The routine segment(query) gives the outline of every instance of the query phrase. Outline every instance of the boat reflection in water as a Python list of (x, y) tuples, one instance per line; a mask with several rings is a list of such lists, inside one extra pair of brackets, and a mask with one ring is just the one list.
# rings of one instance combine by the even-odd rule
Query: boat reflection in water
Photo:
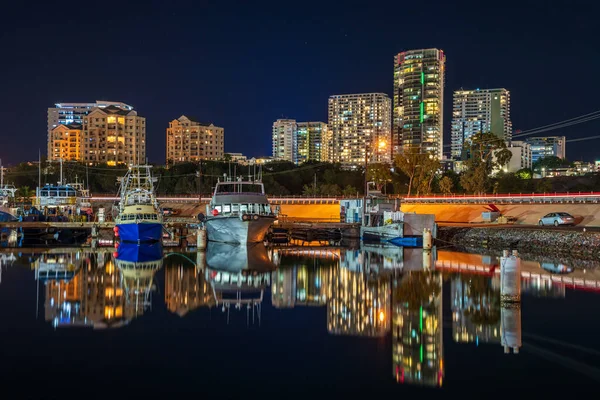
[(150, 307), (151, 303), (151, 293), (153, 278), (155, 274), (162, 266), (163, 260), (162, 247), (160, 243), (144, 244), (137, 245), (124, 242), (119, 247), (115, 263), (121, 275), (121, 279), (125, 297), (125, 308), (129, 311), (127, 314), (128, 319), (124, 319), (125, 323), (138, 316), (143, 314), (146, 309)]
[(271, 272), (275, 269), (275, 265), (270, 261), (266, 248), (262, 243), (240, 244), (231, 244), (215, 242), (209, 242), (206, 251), (206, 265), (204, 269), (205, 278), (212, 288), (215, 303), (222, 311), (227, 313), (227, 322), (229, 322), (231, 306), (236, 310), (246, 309), (247, 321), (249, 325), (251, 313), (253, 324), (257, 313), (259, 325), (261, 316), (262, 304), (265, 289), (271, 284)]
[(149, 303), (150, 290), (153, 276), (162, 263), (162, 251), (160, 244), (139, 246), (122, 244), (115, 257), (107, 252), (87, 253), (79, 252), (66, 255), (43, 255), (34, 262), (37, 282), (44, 284), (45, 299), (44, 304), (45, 320), (51, 323), (55, 328), (70, 327), (87, 327), (95, 329), (118, 328), (143, 314)]

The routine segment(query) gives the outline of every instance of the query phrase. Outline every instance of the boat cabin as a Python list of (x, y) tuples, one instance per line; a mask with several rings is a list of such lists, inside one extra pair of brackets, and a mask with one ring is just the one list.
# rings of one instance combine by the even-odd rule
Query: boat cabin
[(207, 213), (212, 214), (220, 214), (226, 216), (244, 214), (273, 215), (272, 209), (264, 192), (264, 185), (259, 182), (229, 181), (227, 182), (218, 182), (215, 188), (214, 194), (210, 203), (207, 207)]
[(41, 188), (37, 188), (36, 193), (38, 207), (48, 207), (67, 206), (76, 205), (78, 194), (76, 189), (69, 185), (59, 185), (47, 184)]

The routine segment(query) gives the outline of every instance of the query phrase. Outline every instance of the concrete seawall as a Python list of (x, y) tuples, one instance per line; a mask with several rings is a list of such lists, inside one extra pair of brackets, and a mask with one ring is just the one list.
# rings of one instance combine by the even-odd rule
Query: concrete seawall
[(600, 233), (596, 232), (562, 231), (548, 229), (542, 230), (499, 228), (479, 228), (439, 227), (437, 240), (440, 246), (450, 244), (457, 246), (466, 247), (488, 248), (496, 250), (513, 249), (534, 254), (574, 257), (592, 260), (600, 258)]
[[(503, 215), (517, 218), (516, 224), (538, 224), (539, 218), (551, 212), (566, 212), (574, 216), (578, 226), (600, 226), (600, 204), (564, 204), (494, 204)], [(484, 204), (471, 205), (451, 204), (402, 204), (400, 209), (404, 212), (414, 212), (422, 214), (434, 214), (437, 222), (474, 223), (483, 223), (482, 212), (487, 211)]]

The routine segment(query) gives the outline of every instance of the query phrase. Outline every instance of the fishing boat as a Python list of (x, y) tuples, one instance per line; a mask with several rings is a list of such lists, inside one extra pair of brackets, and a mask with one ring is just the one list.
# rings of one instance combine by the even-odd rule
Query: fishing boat
[(259, 180), (253, 180), (249, 177), (247, 181), (243, 181), (241, 176), (235, 182), (226, 177), (224, 181), (217, 181), (212, 199), (206, 208), (207, 216), (201, 216), (207, 229), (207, 237), (209, 241), (227, 243), (254, 243), (264, 241), (267, 231), (276, 219), (276, 215), (272, 209), (265, 194), (263, 183)]
[(9, 184), (5, 184), (4, 179), (4, 169), (0, 159), (0, 209), (3, 209), (7, 207), (14, 201), (17, 190), (15, 186)]
[(137, 165), (129, 168), (127, 174), (121, 179), (120, 196), (120, 200), (118, 204), (118, 214), (115, 220), (117, 232), (122, 241), (138, 243), (160, 241), (162, 237), (163, 225), (162, 215), (154, 191), (154, 183), (158, 180), (151, 175), (151, 166), (147, 165)]
[(60, 216), (73, 216), (82, 214), (91, 215), (91, 210), (90, 195), (89, 190), (85, 188), (83, 183), (77, 181), (77, 175), (75, 178), (75, 183), (65, 183), (63, 176), (63, 162), (60, 158), (60, 177), (57, 183), (48, 183), (43, 186), (39, 186), (36, 190), (36, 198), (35, 205), (36, 209), (47, 216), (51, 215)]

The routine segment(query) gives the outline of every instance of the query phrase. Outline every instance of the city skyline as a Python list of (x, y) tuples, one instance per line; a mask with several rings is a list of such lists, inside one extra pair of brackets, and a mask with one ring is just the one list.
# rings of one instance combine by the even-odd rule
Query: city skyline
[[(0, 105), (5, 127), (0, 134), (0, 147), (15, 149), (2, 156), (8, 164), (36, 158), (38, 151), (45, 149), (43, 109), (59, 101), (119, 100), (131, 105), (148, 119), (148, 143), (163, 141), (167, 122), (188, 111), (202, 120), (212, 121), (228, 130), (225, 151), (257, 156), (269, 155), (271, 137), (267, 134), (276, 118), (287, 116), (303, 121), (326, 121), (327, 98), (333, 94), (382, 92), (391, 97), (393, 90), (391, 56), (407, 50), (433, 47), (444, 50), (447, 57), (445, 94), (444, 143), (450, 143), (451, 93), (461, 87), (506, 87), (512, 94), (512, 119), (515, 130), (526, 130), (591, 112), (595, 107), (592, 95), (599, 83), (593, 79), (585, 92), (578, 86), (550, 79), (558, 74), (563, 55), (555, 49), (571, 48), (574, 62), (594, 68), (600, 65), (600, 58), (584, 50), (590, 46), (591, 13), (576, 16), (572, 10), (549, 9), (540, 15), (536, 7), (523, 7), (518, 10), (507, 7), (492, 16), (486, 15), (486, 27), (505, 25), (507, 20), (522, 28), (518, 33), (484, 29), (474, 38), (470, 21), (479, 20), (483, 12), (469, 7), (452, 7), (442, 3), (440, 13), (419, 18), (428, 12), (414, 4), (402, 11), (412, 17), (400, 28), (392, 24), (394, 11), (339, 9), (333, 5), (320, 5), (318, 18), (306, 10), (289, 17), (286, 6), (271, 12), (282, 16), (269, 16), (258, 7), (241, 4), (234, 12), (220, 5), (179, 7), (175, 4), (147, 6), (142, 12), (123, 4), (123, 14), (111, 16), (90, 13), (90, 5), (80, 4), (71, 11), (74, 15), (85, 16), (85, 24), (77, 22), (68, 32), (53, 28), (60, 22), (58, 10), (43, 4), (27, 10), (31, 25), (26, 29), (18, 20), (26, 11), (21, 4), (12, 4), (6, 12), (16, 16), (5, 24), (2, 42), (12, 59), (0, 67), (7, 80)], [(45, 45), (39, 40), (51, 30), (58, 41), (67, 41), (74, 31), (94, 42), (127, 38), (132, 45), (119, 48), (83, 48), (77, 58), (87, 67), (79, 71), (64, 67), (62, 60), (70, 52)], [(547, 136), (565, 136), (569, 139), (593, 134), (600, 127), (596, 121), (549, 132)], [(582, 142), (569, 146), (567, 158), (591, 160), (597, 158), (593, 148)], [(208, 20), (207, 33), (198, 34), (185, 21), (201, 14)], [(161, 145), (147, 150), (151, 162), (163, 163), (165, 155)], [(118, 59), (128, 67), (117, 73), (106, 67), (106, 59)], [(568, 32), (559, 34), (552, 28), (570, 16), (573, 23)], [(171, 52), (178, 49), (187, 53), (191, 62), (172, 62)], [(366, 17), (382, 21), (376, 31), (360, 23)], [(95, 22), (114, 27), (107, 31), (94, 30)], [(242, 69), (233, 69), (236, 58), (248, 61)], [(139, 15), (137, 20), (123, 23), (128, 12)], [(313, 30), (299, 29), (308, 21), (313, 21)], [(413, 33), (418, 21), (422, 34), (417, 37)], [(356, 48), (363, 51), (359, 62), (355, 55)], [(534, 80), (527, 71), (536, 71)], [(281, 59), (294, 63), (278, 63)], [(247, 99), (241, 108), (240, 99)], [(253, 141), (244, 140), (251, 134)]]

